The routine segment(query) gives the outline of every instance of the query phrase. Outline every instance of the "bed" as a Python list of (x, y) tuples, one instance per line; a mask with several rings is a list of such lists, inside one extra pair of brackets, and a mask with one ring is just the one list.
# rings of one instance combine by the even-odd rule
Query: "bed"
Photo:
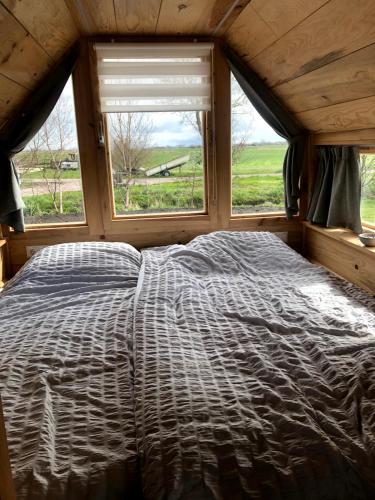
[(270, 233), (218, 232), (198, 237), (186, 245), (146, 249), (140, 253), (126, 244), (92, 243), (61, 245), (41, 250), (7, 287), (0, 301), (0, 325), (2, 333), (0, 348), (0, 385), (7, 419), (11, 457), (19, 498), (136, 498), (141, 487), (145, 499), (369, 499), (375, 497), (375, 304), (374, 298), (317, 266), (312, 265)]

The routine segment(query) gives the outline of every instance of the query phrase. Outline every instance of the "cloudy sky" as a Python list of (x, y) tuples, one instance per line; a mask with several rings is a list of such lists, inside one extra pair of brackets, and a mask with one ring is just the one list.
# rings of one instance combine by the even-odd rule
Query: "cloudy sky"
[[(188, 146), (200, 144), (200, 137), (196, 130), (183, 119), (181, 113), (175, 112), (168, 112), (162, 113), (148, 113), (149, 117), (153, 124), (151, 142), (153, 147), (180, 146)], [(258, 142), (280, 142), (281, 138), (274, 132), (255, 110), (249, 102), (244, 97), (243, 104), (235, 108), (232, 123), (233, 132), (232, 137), (233, 142), (243, 141), (247, 143)], [(65, 99), (70, 101), (73, 109), (73, 93), (71, 80), (69, 80), (63, 92)], [(238, 97), (240, 91), (236, 85), (232, 83), (232, 89), (234, 94)], [(72, 142), (71, 147), (77, 147)]]

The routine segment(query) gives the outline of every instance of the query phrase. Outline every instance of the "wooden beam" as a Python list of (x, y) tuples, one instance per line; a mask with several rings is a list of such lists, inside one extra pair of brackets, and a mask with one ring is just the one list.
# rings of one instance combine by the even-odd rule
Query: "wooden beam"
[(214, 99), (213, 106), (214, 111), (213, 134), (215, 162), (215, 173), (216, 195), (212, 209), (214, 220), (213, 224), (223, 229), (228, 227), (231, 215), (232, 206), (231, 193), (232, 182), (231, 175), (231, 164), (232, 160), (231, 141), (231, 94), (230, 71), (228, 64), (220, 49), (220, 45), (216, 44), (214, 53), (213, 66)]
[(314, 134), (313, 139), (315, 145), (375, 145), (375, 128), (368, 128), (370, 129), (355, 130), (332, 132), (325, 132)]
[(6, 434), (5, 424), (3, 412), (2, 402), (0, 396), (0, 500), (16, 500), (15, 488), (13, 483), (10, 462), (7, 443)]
[(89, 45), (87, 41), (81, 40), (80, 57), (76, 68), (73, 74), (73, 83), (79, 151), (81, 172), (82, 186), (84, 200), (86, 220), (91, 234), (103, 234), (104, 230), (102, 215), (100, 209), (101, 191), (99, 186), (97, 161), (98, 133), (96, 125), (96, 118), (93, 107), (93, 99), (91, 82), (91, 72), (89, 56)]

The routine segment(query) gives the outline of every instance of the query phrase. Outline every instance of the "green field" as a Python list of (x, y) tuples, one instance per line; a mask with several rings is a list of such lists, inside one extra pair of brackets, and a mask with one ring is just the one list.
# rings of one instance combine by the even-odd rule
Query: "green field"
[[(114, 186), (116, 214), (163, 211), (204, 210), (203, 168), (201, 164), (200, 149), (195, 147), (182, 147), (180, 148), (155, 148), (150, 150), (143, 163), (145, 169), (164, 163), (176, 158), (189, 154), (191, 160), (185, 165), (172, 170), (169, 182), (153, 184), (158, 176), (154, 176), (143, 184), (130, 185), (127, 196), (124, 188), (119, 185)], [(282, 167), (286, 146), (282, 144), (249, 146), (243, 149), (232, 169), (232, 205), (234, 213), (250, 213), (279, 210), (283, 210), (284, 201)], [(24, 197), (26, 208), (26, 220), (33, 222), (54, 217), (60, 220), (78, 218), (83, 221), (83, 209), (82, 192), (63, 191), (63, 215), (58, 215), (54, 209), (50, 195), (44, 194)], [(363, 220), (375, 223), (375, 185), (367, 187), (362, 200), (361, 212)], [(41, 170), (36, 169), (25, 172), (22, 179), (22, 188), (28, 188), (43, 178)], [(61, 179), (77, 179), (80, 175), (78, 170), (62, 170)], [(53, 178), (54, 171), (44, 166), (46, 177)], [(45, 165), (49, 165), (47, 153), (43, 153), (42, 159)], [(27, 163), (27, 152), (23, 152), (22, 162)], [(147, 177), (141, 172), (136, 177), (140, 180)], [(64, 160), (67, 155), (61, 155)]]

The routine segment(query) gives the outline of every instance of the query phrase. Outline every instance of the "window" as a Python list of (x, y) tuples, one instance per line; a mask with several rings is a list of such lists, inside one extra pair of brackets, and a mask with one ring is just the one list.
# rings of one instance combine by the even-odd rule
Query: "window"
[(14, 159), (20, 181), (22, 195), (25, 205), (25, 224), (39, 224), (84, 222), (85, 220), (77, 137), (72, 83), (71, 79), (69, 79), (53, 111), (40, 130), (29, 143), (24, 150), (16, 155)]
[(101, 109), (106, 115), (108, 135), (108, 146), (111, 162), (114, 216), (141, 214), (163, 214), (185, 212), (205, 213), (206, 208), (205, 186), (206, 182), (205, 137), (206, 114), (211, 108), (211, 44), (151, 44), (96, 44)]
[(283, 162), (287, 146), (287, 142), (277, 135), (273, 130), (261, 117), (250, 103), (233, 75), (231, 75), (232, 127), (232, 214), (258, 214), (270, 212), (284, 212)]
[(361, 198), (361, 216), (362, 222), (372, 224), (370, 225), (375, 225), (375, 148), (361, 148), (360, 160), (361, 176), (361, 189), (362, 193)]

